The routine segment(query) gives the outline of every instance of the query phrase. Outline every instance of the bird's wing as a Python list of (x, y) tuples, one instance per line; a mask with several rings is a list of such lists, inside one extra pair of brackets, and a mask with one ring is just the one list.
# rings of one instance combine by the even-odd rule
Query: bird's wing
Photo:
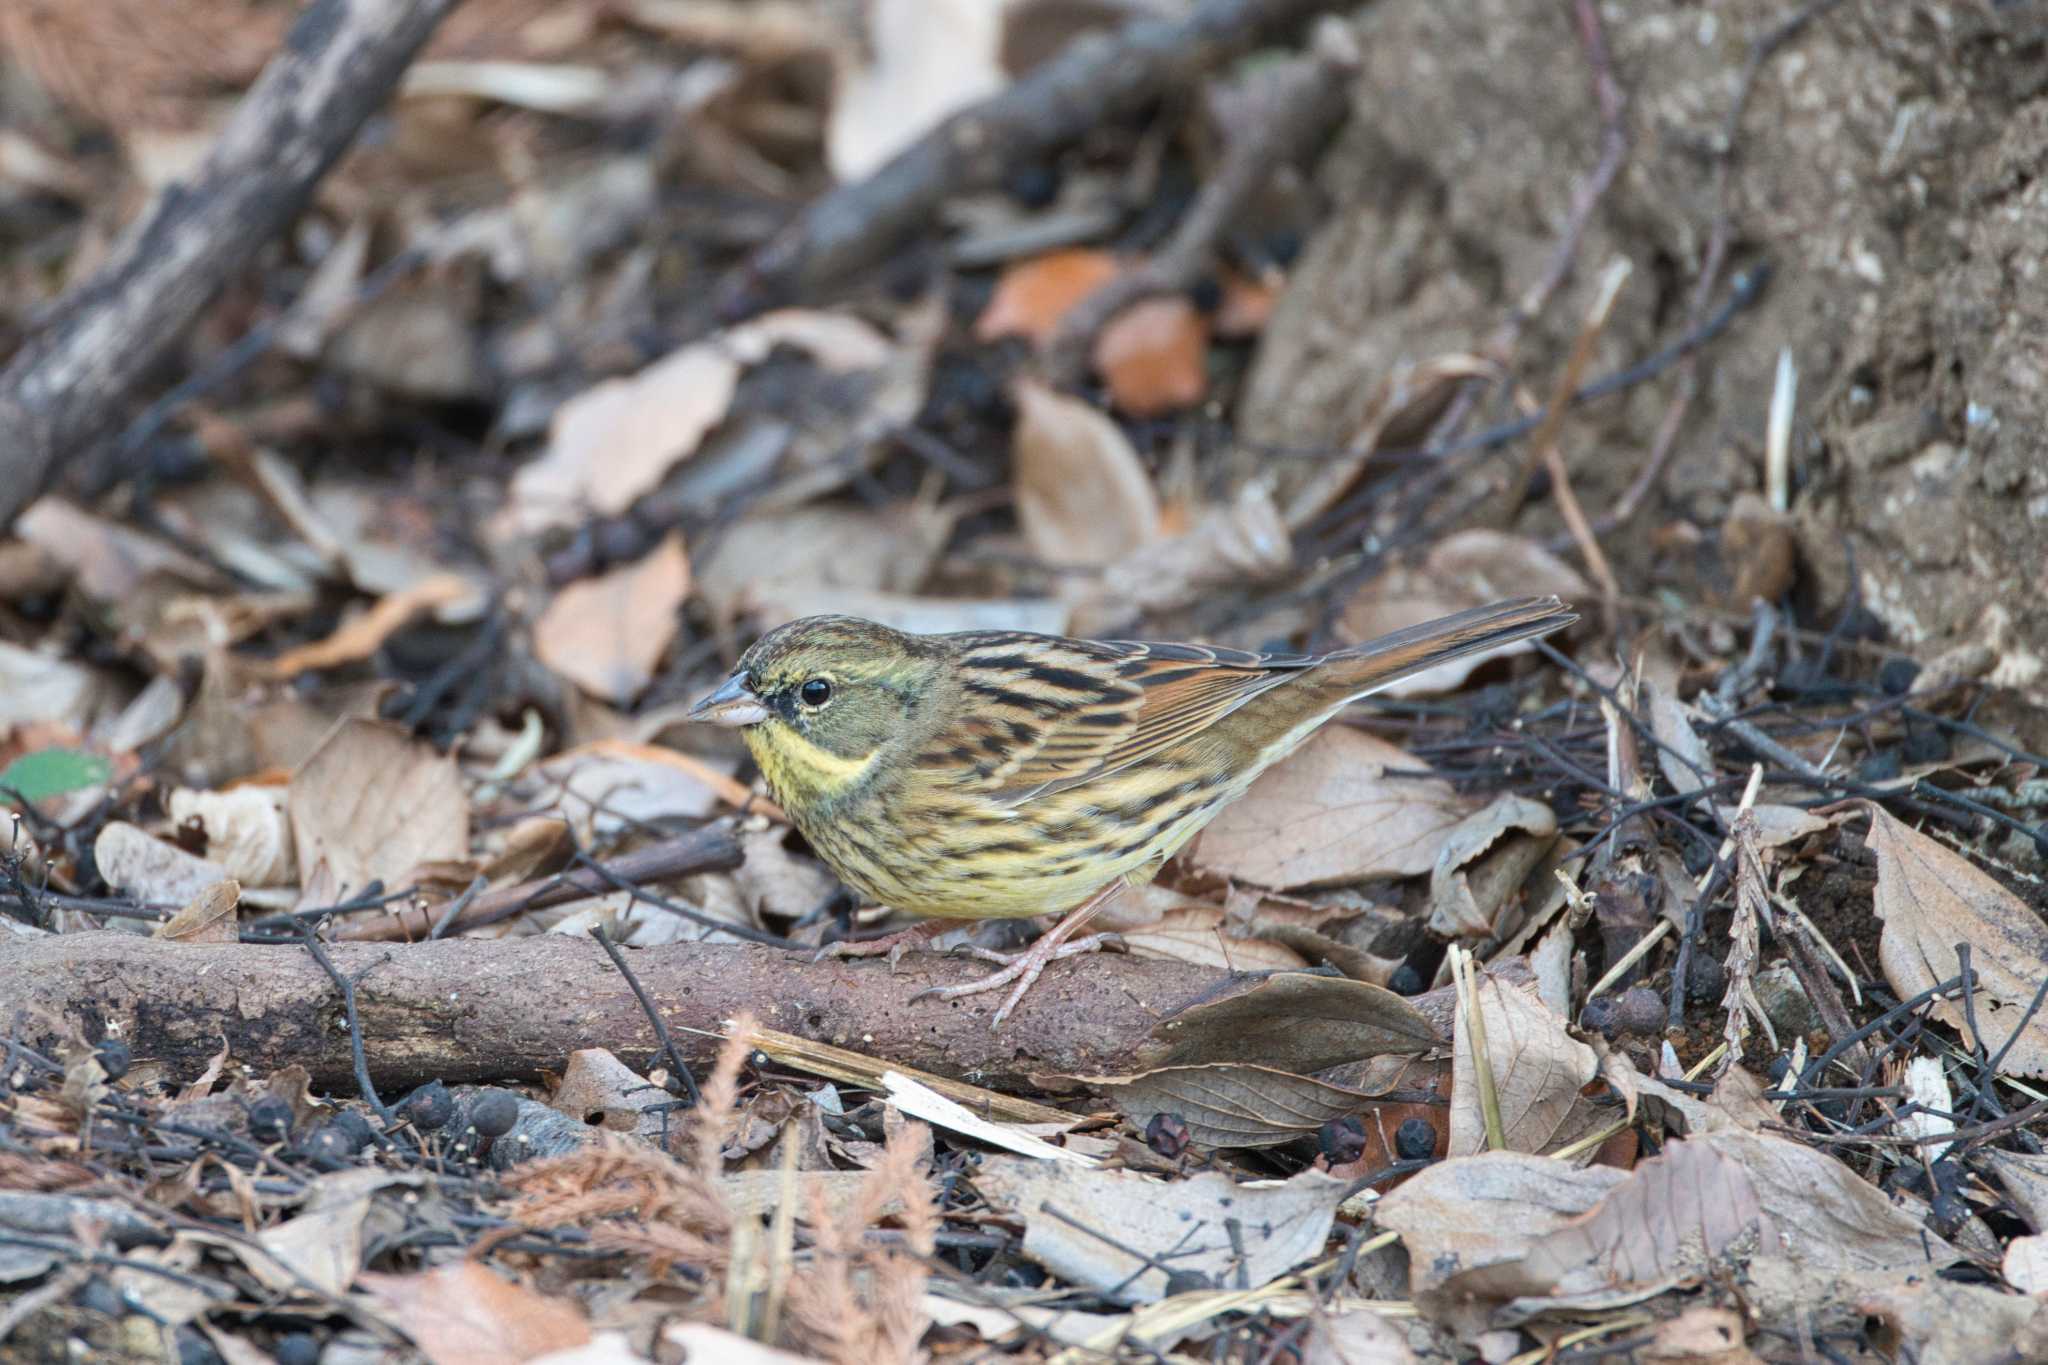
[(1197, 734), (1317, 660), (1311, 656), (1277, 655), (1182, 644), (1080, 641), (1005, 635), (981, 637), (957, 656), (957, 677), (966, 694), (965, 717), (925, 757), (930, 766), (948, 769), (1000, 804), (1010, 805), (1107, 776)]

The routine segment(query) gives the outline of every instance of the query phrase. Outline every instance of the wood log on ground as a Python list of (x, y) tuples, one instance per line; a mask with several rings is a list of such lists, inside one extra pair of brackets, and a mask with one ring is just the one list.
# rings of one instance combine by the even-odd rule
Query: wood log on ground
[[(1244, 979), (1207, 967), (1114, 954), (1089, 955), (1052, 964), (998, 1033), (988, 1027), (1002, 991), (954, 1001), (909, 1001), (925, 987), (958, 983), (988, 970), (980, 961), (929, 954), (909, 954), (894, 974), (881, 959), (811, 961), (809, 954), (750, 945), (689, 943), (632, 951), (627, 959), (692, 1066), (711, 1060), (726, 1020), (749, 1011), (764, 1025), (917, 1068), (997, 1087), (1026, 1083), (1032, 1075), (1122, 1073), (1157, 1021)], [(139, 1061), (159, 1060), (175, 1079), (196, 1077), (226, 1040), (233, 1060), (261, 1074), (297, 1062), (329, 1089), (355, 1089), (340, 997), (329, 977), (301, 946), (183, 944), (111, 931), (11, 940), (0, 957), (0, 1028), (48, 1055), (68, 1028), (92, 1042), (118, 1032)], [(639, 1066), (657, 1050), (653, 1031), (627, 983), (593, 941), (582, 937), (544, 936), (509, 940), (445, 940), (405, 945), (338, 943), (327, 948), (339, 970), (355, 980), (360, 1023), (371, 1078), (386, 1093), (434, 1078), (452, 1082), (537, 1075), (560, 1067), (574, 1050), (604, 1046)]]
[(0, 374), (0, 531), (46, 488), (62, 464), (86, 453), (120, 421), (136, 391), (230, 278), (246, 267), (257, 249), (289, 224), (372, 112), (378, 108), (456, 0), (315, 0), (290, 30), (283, 47), (250, 88), (191, 181), (171, 185), (129, 230), (100, 270), (60, 300), (52, 321), (31, 336)]

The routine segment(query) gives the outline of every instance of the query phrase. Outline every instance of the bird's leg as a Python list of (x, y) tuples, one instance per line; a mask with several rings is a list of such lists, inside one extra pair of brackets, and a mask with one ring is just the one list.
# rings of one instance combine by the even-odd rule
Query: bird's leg
[(893, 972), (905, 952), (924, 945), (931, 939), (958, 926), (960, 922), (935, 919), (924, 921), (911, 927), (870, 940), (860, 941), (843, 940), (826, 946), (814, 956), (813, 961), (821, 961), (827, 958), (848, 958), (886, 955)]
[(985, 977), (956, 986), (927, 988), (910, 998), (914, 1001), (927, 998), (952, 999), (996, 989), (1013, 981), (1017, 983), (991, 1021), (991, 1030), (999, 1027), (1051, 961), (1122, 942), (1116, 934), (1098, 934), (1068, 943), (1073, 934), (1085, 925), (1124, 883), (1119, 878), (1073, 909), (1024, 952), (1007, 956), (987, 950), (975, 950), (975, 957), (1005, 964), (1002, 969)]

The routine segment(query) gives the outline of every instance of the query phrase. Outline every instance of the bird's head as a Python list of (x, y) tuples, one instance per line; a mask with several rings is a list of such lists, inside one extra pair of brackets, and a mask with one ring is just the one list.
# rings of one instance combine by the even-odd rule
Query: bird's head
[(849, 616), (814, 616), (786, 624), (764, 636), (744, 653), (731, 677), (692, 707), (690, 719), (737, 727), (778, 797), (787, 805), (830, 802), (851, 793), (872, 777), (885, 750), (911, 741), (919, 732), (943, 673), (943, 652), (929, 641)]

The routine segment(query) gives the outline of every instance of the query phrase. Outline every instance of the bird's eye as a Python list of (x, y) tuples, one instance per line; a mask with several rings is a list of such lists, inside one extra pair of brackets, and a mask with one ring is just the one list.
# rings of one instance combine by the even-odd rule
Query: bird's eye
[(806, 705), (812, 707), (822, 707), (831, 699), (832, 687), (827, 678), (815, 677), (805, 681), (799, 688), (799, 699)]

